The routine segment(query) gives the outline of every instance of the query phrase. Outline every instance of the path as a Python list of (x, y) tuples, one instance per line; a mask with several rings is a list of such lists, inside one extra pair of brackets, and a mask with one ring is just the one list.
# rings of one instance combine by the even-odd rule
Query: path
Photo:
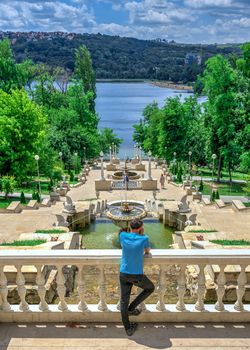
[(250, 329), (250, 324), (222, 324), (218, 323), (176, 324), (170, 324), (163, 323), (159, 324), (140, 324), (135, 334), (128, 339), (121, 324), (42, 324), (38, 325), (34, 324), (2, 324), (0, 330), (0, 350), (89, 350), (108, 350), (112, 349), (123, 350), (148, 350), (156, 349), (187, 350), (223, 350), (227, 349), (240, 350), (250, 350), (250, 341), (249, 337)]

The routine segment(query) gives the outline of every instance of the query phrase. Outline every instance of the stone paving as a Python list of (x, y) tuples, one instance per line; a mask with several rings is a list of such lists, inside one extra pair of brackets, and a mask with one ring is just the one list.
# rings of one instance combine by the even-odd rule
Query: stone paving
[(250, 324), (210, 324), (204, 323), (190, 324), (164, 324), (140, 324), (136, 333), (131, 337), (127, 337), (121, 324), (45, 324), (3, 324), (0, 328), (0, 350), (72, 350), (106, 350), (115, 349), (119, 350), (148, 349), (197, 350), (222, 350), (226, 349), (241, 350), (250, 350), (250, 341), (249, 336), (250, 328)]
[[(47, 229), (52, 227), (56, 222), (56, 214), (62, 214), (63, 202), (59, 202), (55, 205), (48, 208), (41, 208), (38, 210), (26, 210), (19, 214), (0, 214), (0, 241), (4, 241), (16, 239), (22, 233), (33, 232), (37, 229)], [(236, 213), (229, 209), (217, 209), (213, 206), (206, 207), (191, 201), (191, 197), (188, 197), (192, 210), (191, 217), (201, 224), (202, 228), (207, 229), (214, 229), (228, 233), (231, 237), (237, 234), (237, 238), (248, 238), (250, 230), (250, 214)], [(185, 191), (180, 187), (165, 183), (165, 189), (160, 189), (158, 185), (158, 190), (154, 193), (153, 191), (131, 190), (127, 191), (127, 199), (142, 201), (156, 199), (161, 200), (166, 205), (176, 206), (176, 202), (180, 201), (185, 195)], [(85, 184), (77, 188), (72, 188), (68, 194), (74, 202), (78, 202), (78, 204), (87, 205), (92, 200), (96, 200), (95, 180), (100, 178), (100, 169), (92, 169)], [(124, 190), (113, 190), (108, 192), (104, 191), (99, 192), (99, 199), (111, 201), (115, 200), (124, 199)], [(152, 177), (159, 180), (162, 171), (160, 168), (156, 169), (152, 167)], [(147, 168), (149, 163), (145, 162)], [(106, 170), (104, 175), (107, 176)], [(146, 171), (144, 175), (146, 178)], [(110, 175), (112, 172), (108, 172)]]

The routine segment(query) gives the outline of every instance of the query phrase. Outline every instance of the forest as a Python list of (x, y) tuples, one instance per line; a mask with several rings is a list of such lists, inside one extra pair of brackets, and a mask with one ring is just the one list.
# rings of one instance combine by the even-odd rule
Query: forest
[[(13, 52), (17, 61), (20, 62), (26, 59), (31, 59), (35, 64), (42, 63), (52, 67), (62, 67), (70, 72), (74, 72), (74, 52), (79, 46), (84, 45), (88, 48), (92, 58), (94, 71), (97, 79), (143, 79), (170, 80), (174, 82), (184, 82), (182, 83), (194, 82), (199, 74), (204, 71), (205, 63), (210, 57), (219, 54), (232, 59), (241, 55), (240, 45), (221, 45), (217, 44), (211, 45), (194, 45), (156, 40), (139, 40), (134, 38), (130, 38), (97, 34), (85, 34), (63, 33), (59, 32), (53, 33), (28, 33), (0, 32), (0, 38), (9, 38), (12, 44)], [(185, 63), (186, 54), (200, 55), (201, 63), (193, 62)]]

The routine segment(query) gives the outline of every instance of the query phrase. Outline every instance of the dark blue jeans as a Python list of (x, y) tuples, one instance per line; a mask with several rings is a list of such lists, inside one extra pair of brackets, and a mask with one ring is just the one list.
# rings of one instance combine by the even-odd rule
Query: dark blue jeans
[[(130, 326), (128, 311), (132, 311), (136, 309), (136, 307), (146, 299), (149, 295), (153, 293), (154, 289), (153, 283), (144, 274), (140, 275), (135, 275), (120, 273), (121, 298), (121, 311), (122, 321), (125, 328), (127, 330)], [(132, 287), (133, 285), (140, 288), (144, 290), (129, 304)]]

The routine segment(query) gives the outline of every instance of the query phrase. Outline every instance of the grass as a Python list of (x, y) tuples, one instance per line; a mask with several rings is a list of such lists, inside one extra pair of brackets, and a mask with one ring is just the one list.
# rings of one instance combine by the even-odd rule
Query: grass
[(205, 233), (218, 232), (218, 231), (214, 229), (212, 230), (205, 230), (199, 229), (201, 230), (197, 229), (199, 230), (191, 230), (187, 232), (198, 233)]
[(10, 242), (2, 243), (1, 242), (0, 246), (36, 246), (47, 242), (46, 241), (45, 239), (35, 239), (33, 240), (23, 240)]
[[(232, 176), (233, 180), (246, 180), (248, 174), (237, 171), (236, 171), (232, 173)], [(208, 168), (198, 168), (198, 172), (197, 172), (196, 176), (199, 176), (200, 174), (200, 172), (202, 172), (202, 176), (208, 177), (212, 177), (212, 170)], [(222, 173), (222, 179), (227, 180), (229, 180), (229, 176), (227, 171), (225, 170), (223, 170)], [(217, 174), (215, 168), (214, 177), (215, 179)]]
[(246, 207), (250, 207), (250, 202), (245, 202), (243, 203)]
[[(31, 181), (33, 182), (26, 183), (28, 184), (24, 186), (24, 185), (15, 189), (15, 192), (22, 192), (32, 194), (33, 191), (37, 192), (38, 190), (38, 185), (39, 183), (35, 181)], [(49, 182), (45, 181), (41, 181), (40, 183), (41, 189), (41, 193), (44, 194), (49, 194), (48, 188)]]
[(231, 245), (243, 246), (245, 245), (246, 246), (250, 245), (250, 241), (240, 240), (210, 240), (210, 242), (218, 244), (225, 246), (233, 246)]
[(67, 231), (60, 229), (47, 229), (49, 230), (38, 229), (40, 230), (36, 230), (35, 233), (44, 233), (53, 234), (66, 233)]
[[(246, 192), (243, 189), (244, 186), (245, 188), (245, 184), (233, 183), (231, 187), (230, 184), (226, 183), (214, 183), (216, 186), (218, 190), (220, 195), (237, 196), (246, 196)], [(201, 192), (205, 195), (210, 195), (212, 191), (212, 182), (210, 183), (203, 181), (204, 187), (203, 191)], [(195, 186), (199, 186), (200, 181), (194, 181)]]
[(8, 207), (11, 203), (11, 202), (16, 201), (20, 201), (20, 197), (15, 197), (7, 198), (7, 199), (4, 197), (0, 197), (0, 208), (4, 209)]

